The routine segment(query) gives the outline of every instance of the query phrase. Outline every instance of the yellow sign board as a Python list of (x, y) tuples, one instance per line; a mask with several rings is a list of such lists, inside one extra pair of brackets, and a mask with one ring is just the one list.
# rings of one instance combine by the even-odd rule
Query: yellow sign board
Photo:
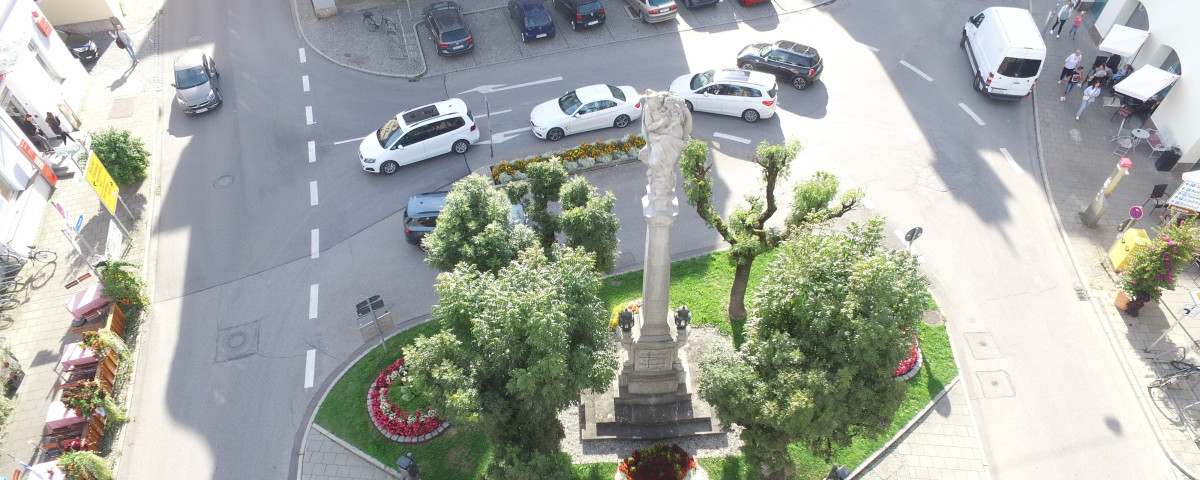
[(115, 215), (115, 210), (117, 199), (119, 192), (118, 186), (93, 152), (89, 160), (86, 174), (85, 175), (86, 180), (93, 188), (99, 196), (102, 202), (111, 214)]

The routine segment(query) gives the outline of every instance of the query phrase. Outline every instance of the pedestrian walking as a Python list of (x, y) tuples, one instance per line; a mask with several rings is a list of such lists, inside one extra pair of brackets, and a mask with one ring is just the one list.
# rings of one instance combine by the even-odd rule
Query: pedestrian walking
[(1086, 15), (1086, 11), (1080, 11), (1074, 20), (1073, 25), (1069, 32), (1069, 35), (1072, 40), (1075, 39), (1076, 34), (1079, 28), (1084, 20)]
[(1060, 99), (1060, 101), (1065, 101), (1068, 93), (1074, 88), (1081, 85), (1083, 78), (1083, 67), (1076, 67), (1069, 80), (1067, 86)]
[(1069, 55), (1065, 60), (1063, 69), (1060, 75), (1060, 79), (1057, 83), (1061, 84), (1065, 79), (1069, 79), (1079, 64), (1083, 57), (1082, 56), (1081, 50), (1077, 50), (1073, 54)]
[(70, 134), (63, 129), (61, 125), (61, 120), (50, 112), (47, 112), (44, 119), (52, 131), (57, 139), (62, 139), (64, 143), (68, 139), (73, 142), (78, 143)]
[(1076, 120), (1079, 120), (1083, 111), (1101, 94), (1101, 83), (1098, 79), (1090, 86), (1083, 91), (1083, 98), (1079, 110), (1077, 111)]
[(118, 25), (116, 32), (110, 31), (108, 32), (111, 37), (113, 37), (116, 44), (119, 48), (124, 48), (130, 56), (134, 64), (138, 63), (138, 60), (133, 48), (132, 41), (122, 25)]
[(21, 122), (21, 129), (29, 139), (42, 153), (49, 153), (53, 150), (49, 146), (49, 141), (45, 137), (42, 131), (34, 122), (31, 114), (26, 113)]
[(1050, 28), (1051, 33), (1057, 28), (1056, 38), (1060, 38), (1062, 29), (1070, 18), (1070, 14), (1073, 6), (1069, 1), (1061, 7), (1056, 16), (1056, 21)]

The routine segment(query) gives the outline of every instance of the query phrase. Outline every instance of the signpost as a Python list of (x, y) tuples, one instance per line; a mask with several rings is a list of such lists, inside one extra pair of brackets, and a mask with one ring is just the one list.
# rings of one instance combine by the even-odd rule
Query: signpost
[(911, 229), (905, 234), (904, 239), (908, 244), (907, 248), (911, 253), (911, 247), (913, 243), (916, 239), (920, 237), (923, 232), (923, 228), (918, 226)]
[(1129, 209), (1129, 214), (1132, 219), (1136, 220), (1141, 218), (1143, 214), (1143, 209), (1139, 206), (1134, 206)]
[[(359, 329), (366, 341), (378, 334), (380, 344), (386, 353), (387, 350), (382, 331), (384, 327), (380, 325), (381, 322), (386, 323), (389, 330), (392, 326), (390, 313), (384, 309), (384, 303), (379, 295), (373, 295), (365, 300), (356, 304), (356, 312), (359, 318)], [(369, 328), (372, 324), (376, 328), (372, 329)]]

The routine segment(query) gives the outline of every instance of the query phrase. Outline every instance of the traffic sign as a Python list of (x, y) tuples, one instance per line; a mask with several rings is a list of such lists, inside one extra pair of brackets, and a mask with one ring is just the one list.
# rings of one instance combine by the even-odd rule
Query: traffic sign
[(1185, 181), (1173, 194), (1168, 200), (1169, 205), (1193, 211), (1200, 211), (1200, 184), (1193, 182)]
[(1143, 209), (1139, 206), (1134, 206), (1129, 209), (1129, 214), (1132, 219), (1140, 219), (1143, 214)]
[(905, 235), (904, 239), (911, 244), (914, 241), (923, 234), (923, 229), (920, 227), (914, 227), (908, 231)]

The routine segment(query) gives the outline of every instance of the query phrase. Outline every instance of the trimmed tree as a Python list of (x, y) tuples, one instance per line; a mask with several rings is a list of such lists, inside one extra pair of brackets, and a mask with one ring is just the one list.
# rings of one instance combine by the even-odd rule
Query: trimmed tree
[(130, 131), (108, 128), (92, 134), (92, 150), (118, 186), (128, 186), (147, 178), (147, 173), (149, 152), (145, 149), (142, 140), (132, 136)]
[(929, 298), (916, 259), (906, 253), (881, 249), (883, 221), (875, 217), (863, 225), (853, 225), (844, 233), (801, 235), (782, 244), (777, 257), (768, 268), (752, 302), (755, 321), (741, 352), (724, 351), (702, 358), (699, 395), (715, 407), (722, 423), (742, 425), (743, 453), (749, 466), (767, 479), (796, 478), (798, 471), (786, 448), (790, 443), (800, 442), (817, 455), (831, 461), (833, 447), (849, 445), (854, 435), (876, 436), (887, 427), (904, 398), (905, 384), (893, 380), (893, 367), (907, 356), (916, 326)]
[(564, 243), (570, 247), (581, 247), (595, 256), (595, 270), (606, 274), (612, 272), (615, 266), (618, 244), (616, 234), (619, 229), (619, 220), (613, 212), (615, 205), (615, 197), (611, 191), (600, 194), (584, 177), (575, 177), (562, 187), (560, 198), (562, 211), (556, 221), (564, 236)]
[(450, 271), (460, 263), (464, 263), (479, 271), (494, 272), (507, 265), (524, 249), (537, 243), (534, 234), (528, 227), (512, 221), (510, 214), (513, 206), (503, 192), (492, 187), (488, 178), (474, 174), (459, 181), (447, 195), (445, 204), (438, 218), (438, 226), (422, 240), (428, 254), (425, 262), (439, 271)]
[(721, 217), (713, 203), (710, 151), (707, 142), (691, 139), (683, 150), (680, 164), (683, 177), (683, 189), (689, 204), (695, 208), (700, 217), (730, 245), (729, 258), (735, 269), (727, 310), (730, 320), (737, 322), (745, 321), (746, 315), (745, 296), (751, 270), (757, 256), (776, 247), (792, 231), (805, 229), (809, 225), (821, 223), (850, 211), (863, 197), (861, 190), (851, 190), (841, 196), (838, 207), (831, 207), (830, 203), (837, 194), (838, 182), (834, 175), (824, 172), (817, 172), (812, 179), (797, 185), (794, 193), (793, 212), (787, 217), (787, 231), (766, 227), (766, 223), (772, 218), (778, 209), (775, 193), (778, 182), (786, 178), (791, 163), (802, 149), (796, 140), (789, 140), (782, 145), (773, 145), (764, 141), (758, 146), (753, 161), (760, 167), (763, 192), (759, 195), (747, 195), (745, 205), (735, 208), (727, 220)]
[(547, 478), (570, 478), (570, 458), (558, 449), (565, 432), (556, 415), (565, 408), (578, 402), (582, 390), (605, 390), (615, 373), (617, 360), (607, 340), (607, 314), (597, 292), (602, 282), (590, 255), (582, 249), (557, 248), (555, 261), (550, 261), (536, 248), (525, 249), (513, 263), (492, 274), (461, 265), (453, 271), (440, 274), (435, 287), (441, 299), (432, 316), (443, 323), (443, 331), (431, 337), (421, 337), (404, 351), (412, 385), (426, 394), (439, 415), (454, 423), (480, 425), (496, 451), (487, 478), (529, 478), (530, 473)]

